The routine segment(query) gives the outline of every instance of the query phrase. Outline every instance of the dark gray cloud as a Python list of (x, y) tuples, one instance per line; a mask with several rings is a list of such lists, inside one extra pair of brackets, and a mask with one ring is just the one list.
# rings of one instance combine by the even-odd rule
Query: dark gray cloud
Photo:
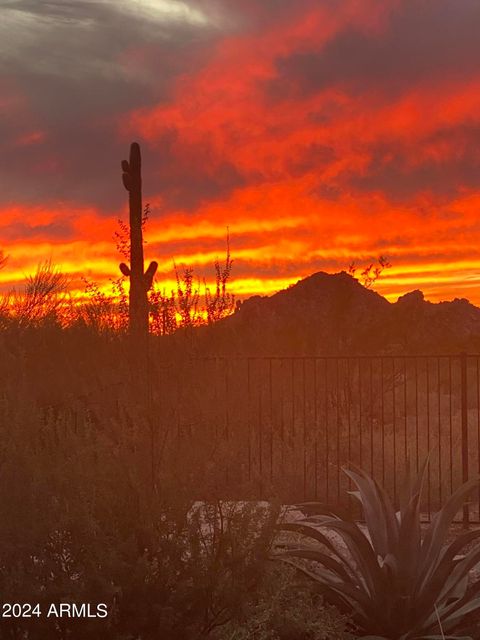
[(212, 156), (208, 141), (194, 145), (190, 144), (183, 144), (175, 131), (167, 131), (157, 142), (158, 153), (148, 161), (144, 163), (145, 186), (150, 188), (156, 193), (160, 193), (167, 209), (180, 209), (188, 211), (194, 210), (206, 201), (216, 200), (228, 195), (232, 190), (247, 185), (247, 179), (228, 161), (220, 160)]
[(345, 189), (365, 191), (382, 191), (391, 202), (405, 202), (420, 193), (429, 193), (439, 200), (447, 201), (458, 194), (462, 188), (477, 188), (480, 181), (480, 163), (473, 165), (467, 160), (461, 161), (451, 160), (440, 162), (426, 162), (416, 167), (406, 167), (399, 163), (397, 165), (393, 160), (383, 165), (374, 163), (370, 165), (369, 173), (363, 176), (355, 175), (349, 176), (345, 183)]
[[(26, 100), (22, 111), (10, 113), (0, 124), (1, 146), (0, 179), (5, 186), (0, 195), (1, 202), (26, 202), (42, 200), (63, 200), (100, 205), (108, 213), (124, 200), (119, 178), (119, 162), (129, 152), (121, 140), (121, 116), (132, 109), (150, 106), (169, 99), (174, 81), (179, 74), (192, 71), (202, 65), (210, 54), (211, 47), (222, 34), (222, 26), (215, 13), (177, 0), (107, 0), (101, 1), (79, 0), (58, 1), (14, 0), (0, 6), (0, 78)], [(18, 144), (18, 140), (32, 131), (45, 131), (45, 140), (32, 144)]]
[(187, 173), (181, 167), (174, 173), (169, 171), (160, 172), (159, 179), (152, 178), (157, 190), (160, 192), (167, 208), (179, 209), (186, 211), (193, 211), (207, 201), (217, 200), (228, 195), (235, 189), (246, 185), (247, 181), (236, 169), (233, 165), (225, 163), (211, 171), (202, 172), (200, 164)]
[[(93, 117), (111, 113), (112, 106), (116, 111), (125, 104), (148, 102), (153, 97), (160, 99), (168, 93), (171, 81), (179, 72), (183, 72), (196, 65), (203, 46), (211, 42), (221, 31), (205, 17), (205, 22), (182, 18), (182, 14), (141, 10), (142, 6), (178, 6), (187, 9), (188, 5), (175, 0), (141, 0), (133, 3), (129, 0), (46, 2), (18, 0), (3, 4), (0, 49), (0, 69), (2, 74), (15, 77), (15, 82), (34, 102), (34, 107), (40, 116), (64, 117), (68, 114), (88, 113)], [(202, 16), (201, 11), (192, 9), (195, 15)], [(139, 7), (137, 11), (126, 8)]]
[(448, 200), (456, 196), (464, 189), (476, 189), (480, 183), (480, 124), (461, 124), (433, 132), (433, 134), (418, 141), (418, 148), (417, 156), (425, 150), (443, 149), (442, 155), (438, 154), (431, 158), (427, 156), (422, 162), (412, 166), (412, 162), (415, 158), (416, 150), (409, 145), (400, 145), (395, 141), (385, 141), (370, 148), (371, 160), (364, 174), (345, 174), (339, 179), (343, 190), (380, 191), (393, 201), (400, 202), (409, 200), (418, 193), (427, 192), (435, 195), (438, 200)]
[(69, 221), (59, 220), (49, 224), (39, 225), (30, 225), (27, 220), (25, 223), (17, 222), (12, 226), (2, 227), (1, 232), (2, 240), (8, 242), (31, 240), (42, 240), (55, 241), (62, 240), (62, 241), (75, 239), (75, 231), (72, 225)]
[(288, 171), (293, 177), (300, 176), (314, 169), (318, 171), (326, 167), (335, 159), (336, 155), (335, 150), (331, 147), (316, 143), (312, 143), (297, 151), (296, 154), (288, 159)]
[(378, 33), (349, 27), (342, 31), (319, 50), (295, 51), (277, 61), (277, 77), (266, 85), (272, 100), (311, 95), (333, 86), (339, 86), (353, 93), (366, 93), (385, 94), (391, 98), (419, 82), (428, 84), (451, 77), (457, 80), (471, 76), (480, 70), (480, 3), (476, 0), (405, 0), (392, 12), (386, 29)]

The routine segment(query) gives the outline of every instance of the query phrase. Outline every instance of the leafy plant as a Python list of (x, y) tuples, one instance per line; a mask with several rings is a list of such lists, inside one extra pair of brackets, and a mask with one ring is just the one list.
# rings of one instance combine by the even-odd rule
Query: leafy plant
[[(453, 519), (467, 497), (478, 484), (478, 479), (473, 479), (461, 486), (434, 517), (423, 535), (420, 520), (420, 502), (426, 464), (420, 476), (407, 493), (408, 497), (398, 514), (384, 489), (365, 472), (355, 467), (343, 470), (358, 488), (351, 493), (360, 500), (364, 514), (367, 532), (363, 532), (358, 524), (317, 503), (298, 505), (310, 515), (303, 520), (282, 525), (283, 530), (296, 533), (323, 546), (290, 544), (279, 554), (283, 559), (293, 564), (320, 584), (326, 597), (351, 614), (359, 629), (371, 640), (423, 640), (429, 638), (466, 638), (457, 634), (477, 634), (480, 609), (480, 582), (469, 583), (469, 572), (480, 560), (480, 546), (476, 545), (463, 556), (458, 555), (464, 548), (480, 538), (480, 530), (465, 532), (447, 546), (446, 537)], [(298, 559), (315, 562), (316, 568), (298, 563)]]

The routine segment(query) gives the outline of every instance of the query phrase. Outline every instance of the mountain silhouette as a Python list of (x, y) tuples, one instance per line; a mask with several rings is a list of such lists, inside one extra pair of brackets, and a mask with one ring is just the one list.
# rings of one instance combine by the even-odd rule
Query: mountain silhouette
[(271, 296), (253, 296), (242, 303), (236, 313), (210, 326), (196, 330), (195, 345), (199, 355), (338, 355), (387, 354), (444, 354), (464, 351), (475, 352), (480, 348), (480, 309), (464, 299), (435, 303), (426, 301), (421, 291), (416, 290), (402, 296), (392, 304), (375, 291), (366, 288), (346, 272), (331, 274), (318, 272)]

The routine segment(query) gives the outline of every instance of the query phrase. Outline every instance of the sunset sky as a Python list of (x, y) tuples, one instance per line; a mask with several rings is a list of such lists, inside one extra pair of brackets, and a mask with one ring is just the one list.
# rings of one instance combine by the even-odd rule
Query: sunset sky
[(393, 264), (375, 288), (391, 300), (418, 287), (433, 301), (465, 296), (480, 305), (480, 0), (2, 0), (0, 4), (0, 249), (10, 257), (0, 273), (0, 291), (15, 287), (46, 258), (71, 275), (72, 289), (82, 290), (81, 276), (104, 283), (119, 276), (114, 234), (118, 218), (127, 219), (127, 194), (121, 183), (120, 163), (133, 140), (140, 142), (143, 156), (144, 201), (151, 204), (151, 219), (147, 226), (147, 259), (159, 260), (158, 280), (171, 286), (174, 262), (195, 266), (200, 276), (211, 274), (213, 261), (224, 254), (227, 226), (230, 232), (235, 292), (243, 297), (255, 293), (272, 293), (313, 272), (346, 270), (352, 259), (362, 266), (381, 253)]

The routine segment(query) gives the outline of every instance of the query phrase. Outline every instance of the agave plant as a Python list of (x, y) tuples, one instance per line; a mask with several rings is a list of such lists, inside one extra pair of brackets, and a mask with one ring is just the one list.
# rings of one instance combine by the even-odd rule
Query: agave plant
[[(350, 492), (359, 499), (363, 508), (366, 532), (354, 521), (319, 503), (297, 505), (308, 517), (296, 522), (282, 524), (282, 530), (298, 533), (307, 544), (286, 544), (278, 554), (281, 559), (295, 566), (320, 584), (326, 597), (350, 614), (365, 639), (374, 640), (418, 640), (450, 638), (472, 640), (480, 638), (480, 581), (471, 584), (468, 573), (480, 560), (480, 545), (476, 545), (462, 556), (460, 551), (480, 538), (480, 530), (465, 532), (448, 545), (446, 539), (449, 528), (455, 516), (470, 493), (478, 484), (478, 479), (472, 479), (457, 490), (434, 517), (422, 536), (420, 516), (420, 500), (426, 464), (418, 479), (411, 487), (399, 512), (395, 512), (392, 501), (382, 487), (364, 471), (353, 466), (343, 470), (359, 490)], [(338, 535), (328, 536), (327, 530)]]

